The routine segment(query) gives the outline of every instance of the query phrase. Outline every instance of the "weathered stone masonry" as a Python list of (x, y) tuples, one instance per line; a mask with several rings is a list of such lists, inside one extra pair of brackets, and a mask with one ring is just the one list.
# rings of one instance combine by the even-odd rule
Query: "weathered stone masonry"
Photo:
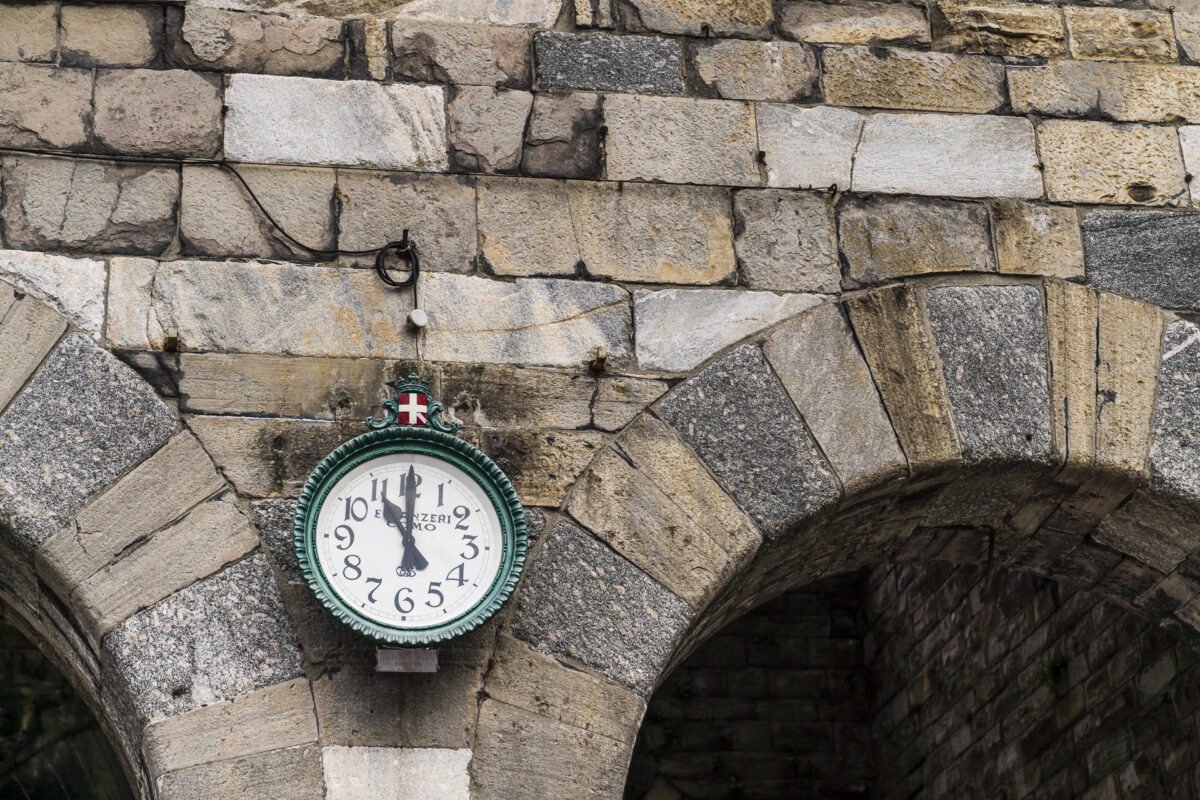
[[(4, 533), (0, 593), (96, 708), (142, 797), (347, 797), (414, 790), (395, 776), (418, 770), (438, 797), (617, 797), (648, 697), (670, 667), (733, 617), (792, 587), (882, 561), (994, 561), (1090, 589), (1180, 633), (1196, 627), (1196, 382), (1197, 238), (1189, 175), (1196, 160), (1196, 8), (940, 2), (923, 8), (902, 3), (413, 0), (407, 3), (231, 2), (199, 4), (0, 4), (0, 279), (13, 287), (0, 298), (0, 502)], [(504, 616), (443, 652), (440, 674), (399, 678), (372, 672), (373, 648), (338, 629), (307, 597), (286, 542), (290, 501), (319, 457), (358, 432), (384, 380), (418, 368), (476, 441), (511, 475), (539, 530), (526, 580)], [(216, 159), (232, 162), (291, 235), (316, 248), (369, 249), (411, 230), (424, 258), (418, 297), (432, 324), (421, 334), (404, 326), (413, 296), (384, 288), (359, 256), (327, 261), (284, 240)]]

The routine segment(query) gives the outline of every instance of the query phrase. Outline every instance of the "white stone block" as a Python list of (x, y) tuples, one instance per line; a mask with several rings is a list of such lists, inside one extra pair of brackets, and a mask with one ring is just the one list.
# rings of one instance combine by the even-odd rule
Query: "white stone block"
[(642, 369), (686, 373), (722, 349), (754, 333), (826, 300), (822, 295), (723, 290), (694, 290), (668, 289), (659, 291), (637, 290), (634, 296), (634, 308), (638, 364)]
[(827, 188), (835, 185), (845, 190), (850, 187), (852, 163), (864, 121), (863, 115), (848, 110), (823, 106), (808, 108), (787, 105), (759, 104), (756, 109), (759, 143), (767, 168), (768, 185), (774, 187)]
[(73, 258), (32, 251), (16, 250), (0, 250), (0, 280), (8, 283), (53, 307), (80, 328), (94, 334), (101, 333), (104, 319), (106, 264), (98, 260)]
[[(1185, 165), (1186, 172), (1191, 175), (1200, 175), (1200, 125), (1194, 126), (1183, 126), (1178, 129), (1182, 153)], [(1200, 188), (1194, 180), (1191, 184), (1191, 201), (1193, 206), (1200, 205)]]
[(229, 159), (245, 162), (372, 166), (392, 169), (445, 172), (448, 168), (445, 110), (442, 87), (407, 84), (382, 85), (365, 81), (342, 81), (268, 75), (231, 74), (226, 94), (225, 151)]
[(963, 197), (998, 197), (1037, 198), (1042, 196), (1043, 188), (1032, 123), (1025, 118), (987, 115), (907, 114), (875, 114), (866, 122), (855, 160), (852, 187), (854, 191)]
[(323, 748), (322, 758), (326, 788), (326, 800), (470, 800), (468, 768), (472, 750), (462, 749), (357, 747), (330, 746)]

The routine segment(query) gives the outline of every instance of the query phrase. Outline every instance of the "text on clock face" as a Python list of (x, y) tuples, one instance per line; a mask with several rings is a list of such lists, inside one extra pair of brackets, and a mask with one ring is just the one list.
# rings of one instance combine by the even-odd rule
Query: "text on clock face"
[(485, 492), (468, 476), (450, 463), (418, 454), (395, 454), (373, 459), (349, 472), (335, 484), (322, 507), (317, 525), (317, 559), (332, 589), (357, 613), (372, 620), (397, 627), (417, 627), (442, 623), (469, 611), (486, 594), (499, 569), (503, 543), (499, 519)]

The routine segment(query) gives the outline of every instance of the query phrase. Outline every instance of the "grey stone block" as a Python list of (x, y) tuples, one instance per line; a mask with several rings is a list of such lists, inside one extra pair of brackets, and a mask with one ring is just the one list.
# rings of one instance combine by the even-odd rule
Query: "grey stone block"
[(1164, 337), (1162, 362), (1160, 372), (1157, 404), (1155, 412), (1150, 453), (1151, 479), (1156, 488), (1185, 495), (1193, 499), (1200, 499), (1200, 465), (1196, 457), (1200, 447), (1200, 394), (1196, 390), (1200, 375), (1200, 329), (1193, 323), (1180, 320), (1167, 325)]
[(681, 47), (678, 41), (665, 38), (642, 36), (617, 36), (601, 33), (582, 33), (542, 32), (534, 36), (537, 88), (542, 89), (568, 89), (653, 94), (682, 94), (684, 90)]
[(832, 470), (818, 450), (758, 346), (742, 346), (703, 370), (660, 403), (658, 412), (691, 445), (741, 507), (754, 519), (767, 539), (779, 537), (810, 516), (837, 501), (841, 490)]
[(1162, 211), (1096, 210), (1084, 214), (1082, 220), (1086, 279), (1088, 284), (1168, 308), (1200, 309), (1200, 285), (1195, 276), (1195, 265), (1200, 257), (1200, 215)]
[(594, 178), (599, 176), (600, 164), (600, 129), (602, 125), (602, 115), (599, 95), (592, 93), (540, 93), (535, 96), (527, 132), (521, 166), (521, 173), (539, 177), (580, 178)]
[(928, 315), (963, 448), (964, 458), (969, 464), (1002, 461), (1031, 461), (1050, 464), (1052, 456), (1049, 396), (1046, 369), (1046, 337), (1041, 295), (1036, 288), (1024, 286), (944, 287), (930, 290), (926, 297)]
[(97, 490), (111, 483), (148, 453), (163, 443), (177, 426), (173, 413), (133, 371), (91, 341), (85, 334), (75, 333), (65, 339), (0, 419), (0, 518), (13, 528), (24, 543), (34, 547), (46, 539)]
[(221, 761), (215, 761), (167, 773), (159, 778), (156, 784), (158, 797), (174, 800), (211, 800), (215, 798), (237, 798), (241, 800), (276, 800), (287, 797), (291, 800), (319, 800), (326, 797), (322, 766), (322, 749), (315, 744), (268, 751)]
[(207, 703), (230, 699), (267, 686), (294, 678), (303, 672), (300, 648), (266, 557), (259, 553), (188, 587), (123, 622), (105, 637), (102, 647), (103, 659), (124, 682), (122, 689), (141, 725), (188, 711)]
[(514, 635), (546, 653), (579, 662), (644, 695), (649, 693), (693, 615), (685, 603), (637, 568), (579, 528), (564, 521), (550, 530), (526, 573), (517, 597), (511, 624)]

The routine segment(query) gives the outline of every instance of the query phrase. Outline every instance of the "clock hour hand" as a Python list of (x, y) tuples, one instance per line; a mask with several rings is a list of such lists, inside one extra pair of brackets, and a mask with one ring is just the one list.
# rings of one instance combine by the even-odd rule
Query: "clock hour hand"
[[(410, 466), (405, 495), (405, 508), (404, 512), (384, 496), (383, 501), (385, 511), (393, 523), (400, 529), (402, 537), (402, 557), (397, 573), (403, 577), (411, 576), (427, 567), (428, 562), (416, 547), (415, 539), (412, 533), (413, 515), (413, 506), (415, 502), (415, 483), (413, 470)], [(399, 523), (403, 512), (404, 524)]]

